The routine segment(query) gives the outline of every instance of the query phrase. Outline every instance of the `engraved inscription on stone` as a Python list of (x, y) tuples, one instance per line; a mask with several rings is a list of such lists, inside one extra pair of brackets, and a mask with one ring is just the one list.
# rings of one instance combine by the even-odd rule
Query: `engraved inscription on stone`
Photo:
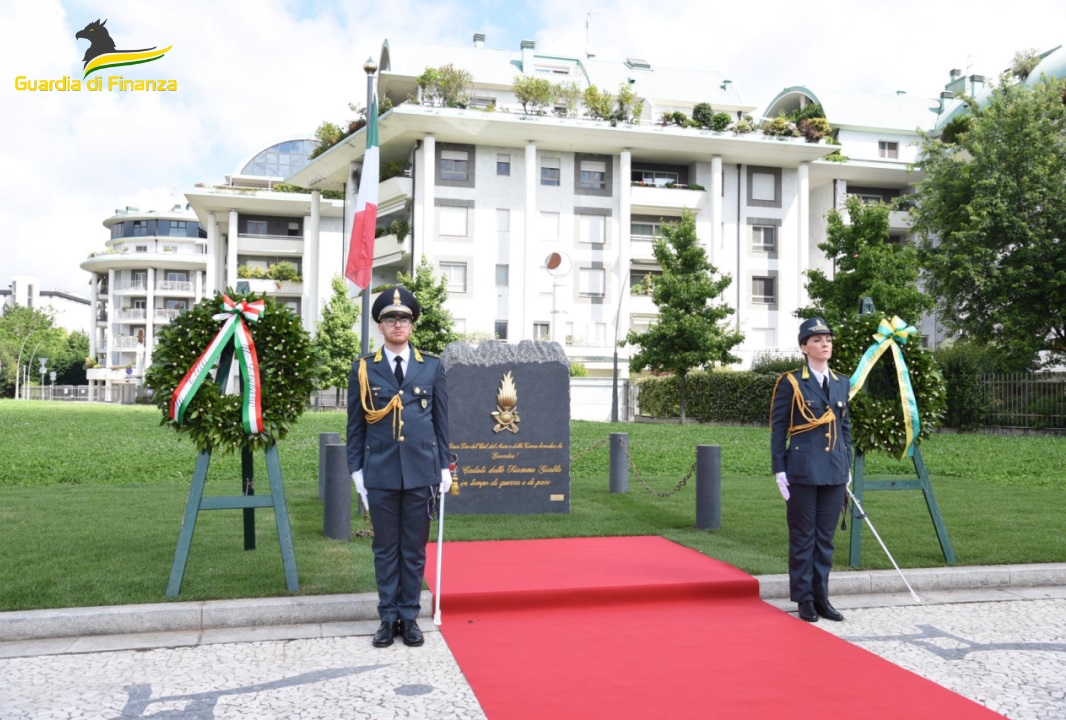
[(570, 501), (569, 364), (559, 343), (523, 341), (516, 346), (491, 340), (475, 348), (461, 343), (450, 344), (441, 357), (446, 369), (448, 386), (450, 450), (458, 456), (459, 495), (448, 497), (447, 512), (512, 514), (569, 513)]

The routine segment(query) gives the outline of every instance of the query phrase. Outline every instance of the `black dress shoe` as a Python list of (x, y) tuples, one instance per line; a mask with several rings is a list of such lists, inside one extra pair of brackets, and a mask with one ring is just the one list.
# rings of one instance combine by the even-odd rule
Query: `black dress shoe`
[(393, 645), (393, 639), (397, 633), (396, 626), (393, 621), (382, 621), (373, 638), (373, 646), (379, 648), (387, 647)]
[(807, 600), (809, 601), (802, 601), (798, 603), (798, 617), (803, 620), (809, 622), (818, 622), (818, 614), (816, 613), (813, 601)]
[(816, 613), (823, 618), (833, 621), (844, 621), (844, 616), (831, 605), (827, 599), (825, 600), (817, 600), (813, 601), (813, 606)]
[(416, 621), (412, 619), (410, 620), (402, 620), (398, 622), (401, 628), (399, 633), (402, 637), (405, 645), (415, 647), (423, 645), (424, 641), (423, 635)]

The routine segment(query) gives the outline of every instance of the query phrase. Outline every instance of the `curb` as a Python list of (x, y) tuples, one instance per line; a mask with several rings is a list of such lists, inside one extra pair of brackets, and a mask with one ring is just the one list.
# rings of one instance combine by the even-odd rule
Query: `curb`
[[(36, 640), (54, 638), (221, 629), (378, 620), (376, 593), (351, 594), (161, 603), (130, 605), (0, 612), (0, 642)], [(904, 574), (916, 592), (1066, 586), (1066, 563), (925, 568), (907, 569)], [(840, 570), (830, 576), (830, 595), (890, 594), (907, 592), (905, 585), (895, 570), (856, 571)], [(758, 575), (760, 598), (764, 600), (788, 600), (788, 574)], [(420, 617), (431, 617), (433, 604), (430, 591), (422, 591)]]

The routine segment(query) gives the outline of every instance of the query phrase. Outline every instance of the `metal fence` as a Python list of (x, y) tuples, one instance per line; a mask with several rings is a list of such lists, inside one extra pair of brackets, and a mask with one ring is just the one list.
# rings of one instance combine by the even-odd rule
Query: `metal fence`
[(32, 400), (88, 402), (108, 402), (120, 404), (133, 404), (145, 396), (145, 388), (141, 385), (122, 383), (113, 383), (109, 391), (102, 385), (95, 386), (55, 385), (32, 385), (26, 388), (22, 393), (23, 398)]
[(987, 374), (979, 377), (984, 402), (988, 412), (986, 424), (990, 427), (1042, 430), (1066, 430), (1066, 373), (1021, 373), (1017, 374)]

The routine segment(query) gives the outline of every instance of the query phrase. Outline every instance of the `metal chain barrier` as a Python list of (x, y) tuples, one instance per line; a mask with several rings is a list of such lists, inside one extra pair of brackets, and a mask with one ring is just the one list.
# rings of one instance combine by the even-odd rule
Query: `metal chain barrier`
[(696, 461), (694, 461), (688, 471), (672, 490), (665, 492), (656, 491), (644, 480), (635, 464), (629, 451), (628, 437), (622, 440), (621, 444), (626, 454), (629, 468), (632, 470), (641, 486), (649, 493), (656, 497), (662, 498), (669, 497), (677, 493), (685, 486), (696, 470)]
[(609, 436), (608, 438), (595, 442), (576, 454), (572, 453), (570, 461), (572, 465), (578, 459), (607, 444), (610, 440)]

